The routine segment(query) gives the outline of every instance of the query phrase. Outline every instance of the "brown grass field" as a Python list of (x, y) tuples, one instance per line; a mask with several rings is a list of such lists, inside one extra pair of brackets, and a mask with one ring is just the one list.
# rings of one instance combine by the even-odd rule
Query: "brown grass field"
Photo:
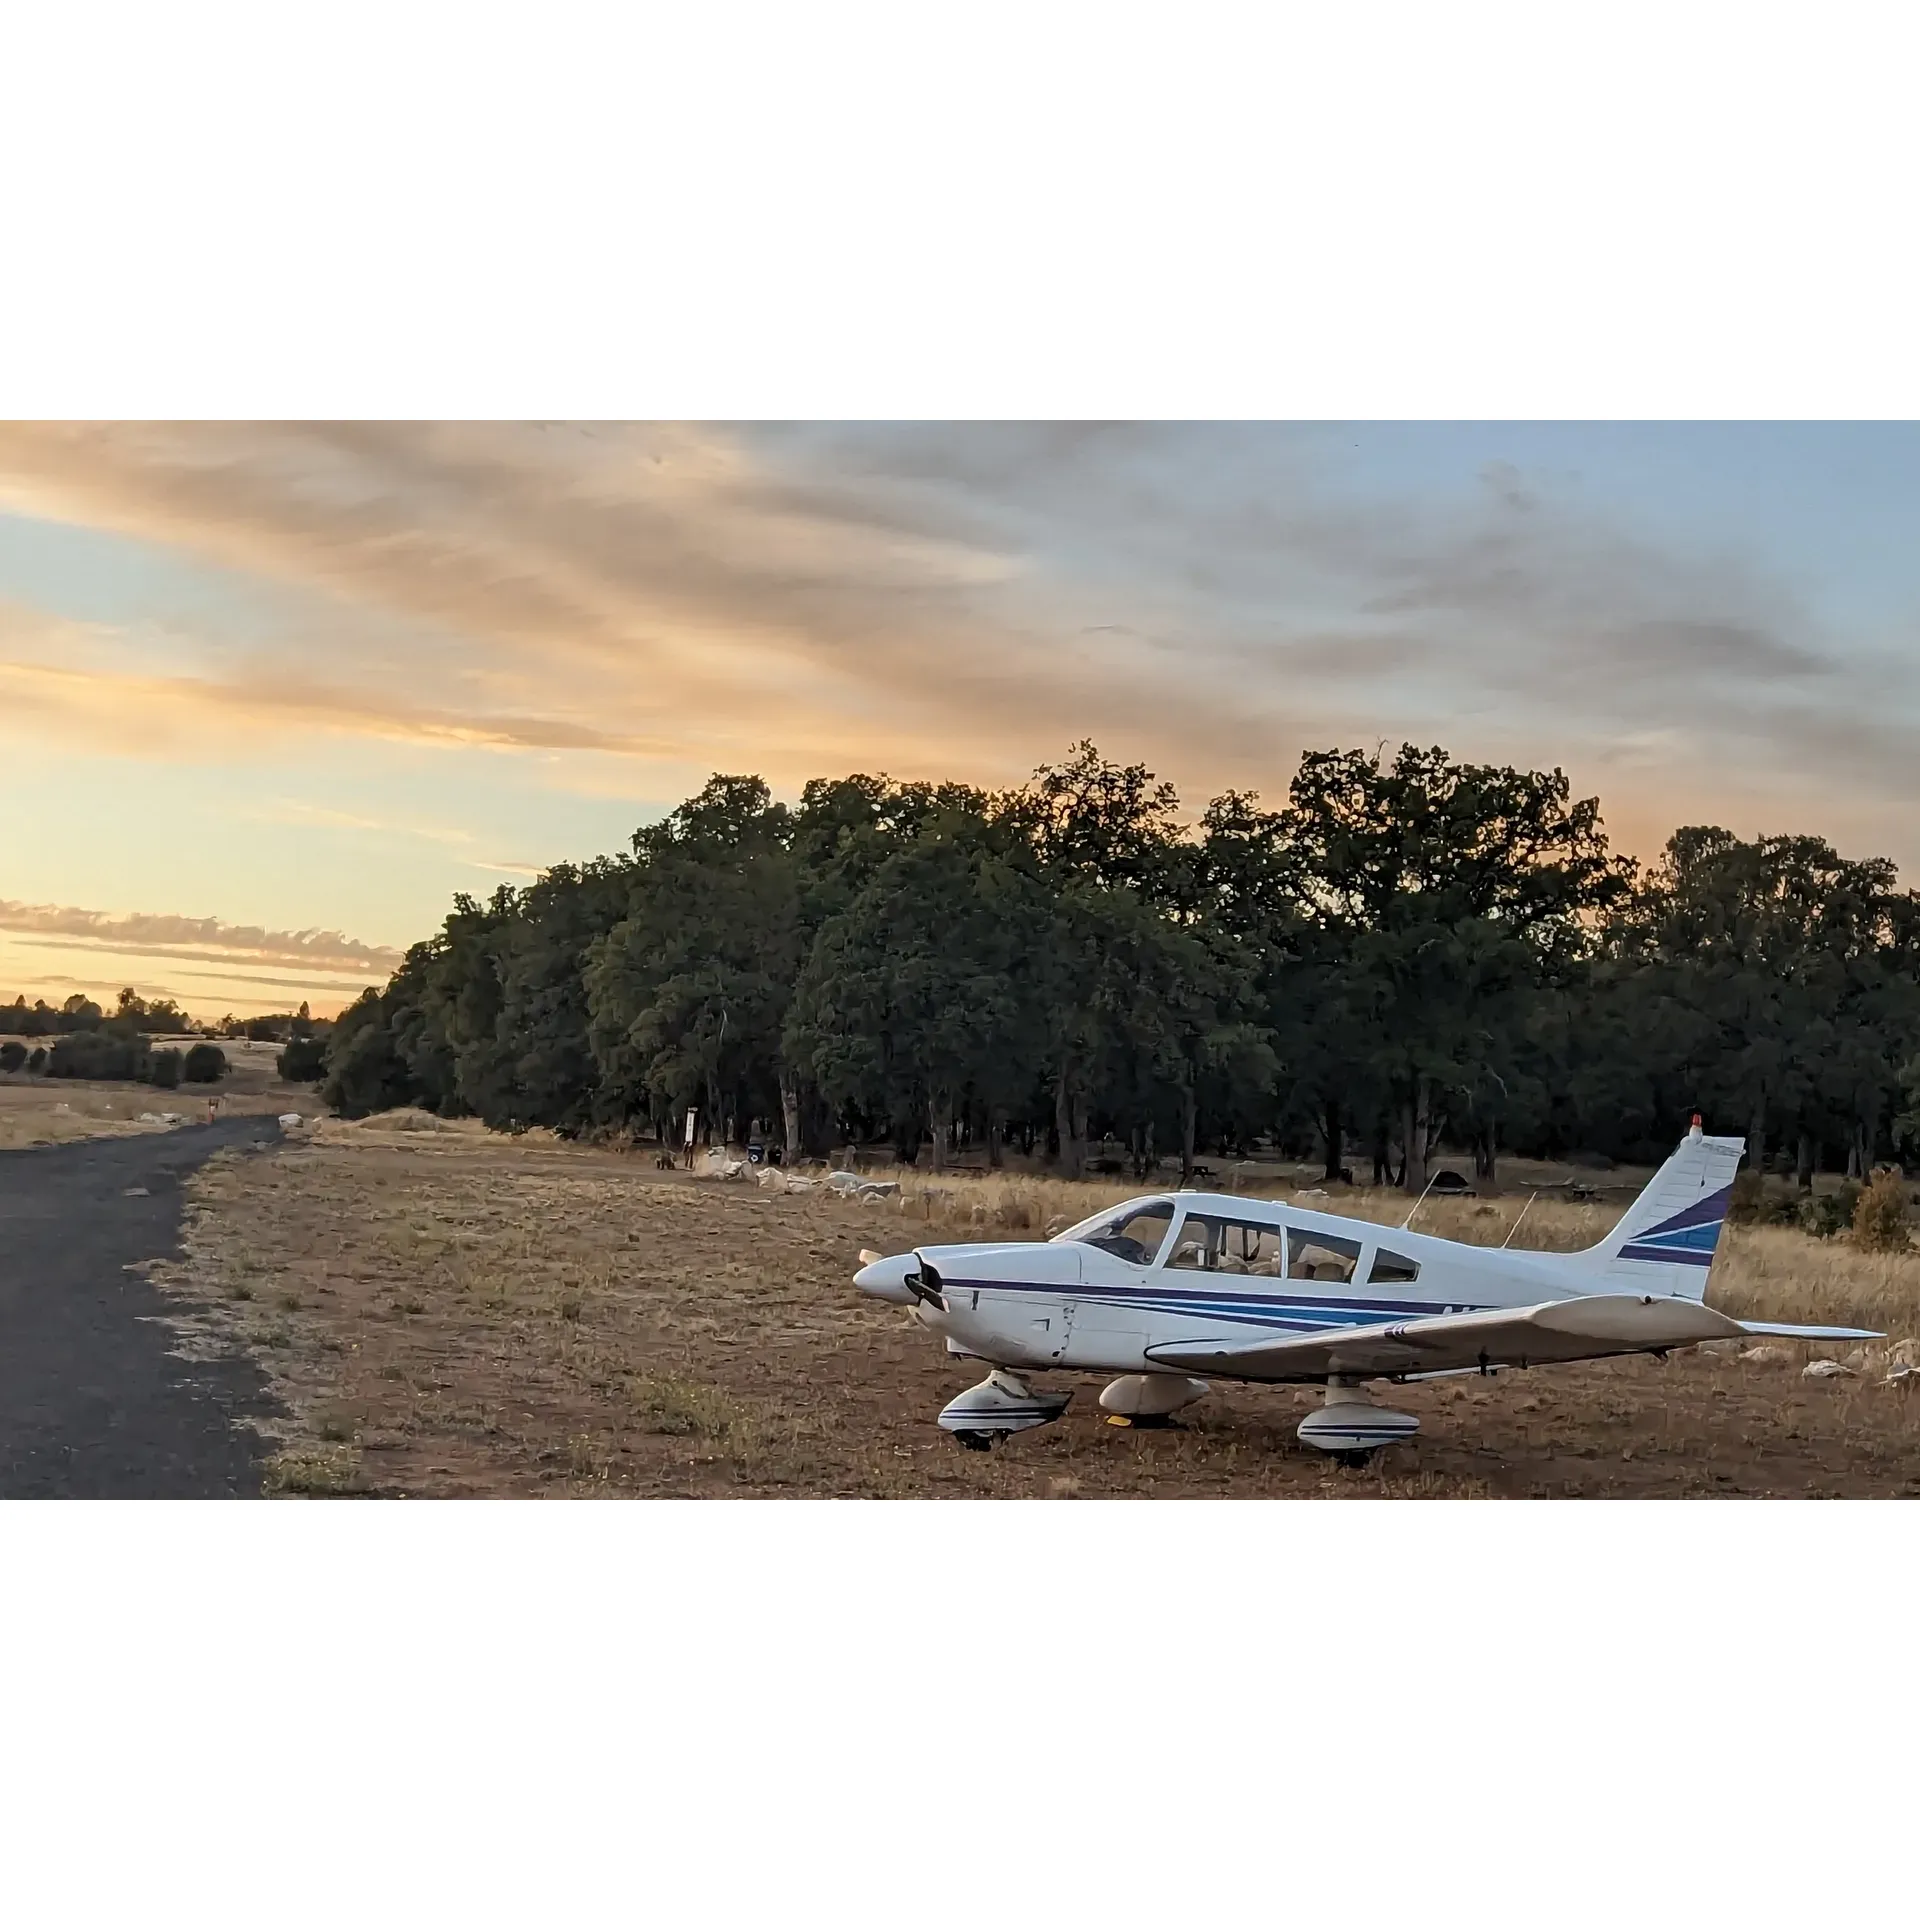
[[(364, 1123), (322, 1122), (305, 1142), (217, 1156), (193, 1182), (184, 1259), (151, 1277), (198, 1310), (177, 1320), (182, 1340), (238, 1344), (265, 1365), (287, 1410), (271, 1429), (270, 1491), (416, 1496), (890, 1497), (1899, 1495), (1920, 1493), (1920, 1399), (1883, 1379), (1892, 1342), (1844, 1355), (1856, 1378), (1805, 1380), (1806, 1350), (1776, 1342), (1379, 1389), (1382, 1399), (1421, 1414), (1422, 1433), (1362, 1470), (1342, 1469), (1299, 1447), (1292, 1429), (1316, 1392), (1221, 1384), (1171, 1430), (1112, 1429), (1097, 1414), (1098, 1377), (1058, 1374), (1076, 1396), (1061, 1422), (974, 1456), (933, 1427), (939, 1408), (983, 1369), (948, 1357), (932, 1335), (852, 1290), (858, 1255), (942, 1239), (1017, 1237), (1120, 1198), (1124, 1185), (908, 1174), (901, 1202), (872, 1204), (654, 1171), (651, 1156), (488, 1135), (475, 1123), (386, 1114)], [(1920, 1256), (1869, 1256), (1786, 1229), (1728, 1230), (1708, 1298), (1745, 1317), (1845, 1320), (1910, 1340), (1920, 1331)], [(1536, 1198), (1515, 1245), (1588, 1245), (1618, 1215), (1613, 1204)], [(1424, 1203), (1418, 1226), (1485, 1244), (1503, 1239), (1525, 1203), (1520, 1195)], [(1407, 1203), (1362, 1191), (1307, 1203), (1401, 1220)]]
[[(52, 1080), (24, 1073), (0, 1074), (0, 1150), (151, 1131), (156, 1123), (140, 1116), (178, 1115), (177, 1125), (205, 1119), (209, 1093), (217, 1094), (221, 1113), (234, 1114), (298, 1112), (311, 1116), (321, 1111), (311, 1086), (292, 1086), (278, 1079), (274, 1064), (280, 1049), (272, 1044), (223, 1041), (231, 1071), (215, 1088), (194, 1084), (165, 1089), (135, 1083)], [(192, 1039), (156, 1041), (156, 1046), (184, 1050)], [(50, 1044), (43, 1040), (22, 1040), (28, 1047)]]

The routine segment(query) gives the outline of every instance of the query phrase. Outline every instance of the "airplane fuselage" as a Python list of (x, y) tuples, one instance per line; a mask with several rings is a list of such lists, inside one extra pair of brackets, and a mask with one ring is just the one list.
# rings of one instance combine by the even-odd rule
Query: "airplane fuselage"
[[(1165, 1343), (1387, 1325), (1434, 1315), (1523, 1305), (1576, 1296), (1583, 1284), (1558, 1268), (1562, 1256), (1486, 1248), (1291, 1205), (1197, 1191), (1128, 1201), (1050, 1241), (928, 1246), (866, 1269), (862, 1290), (912, 1303), (909, 1293), (894, 1290), (915, 1261), (924, 1260), (940, 1277), (943, 1306), (920, 1305), (922, 1321), (947, 1337), (950, 1347), (1005, 1367), (1133, 1373), (1161, 1369), (1148, 1350)], [(1124, 1238), (1101, 1227), (1154, 1206), (1167, 1210), (1159, 1246), (1112, 1250)]]

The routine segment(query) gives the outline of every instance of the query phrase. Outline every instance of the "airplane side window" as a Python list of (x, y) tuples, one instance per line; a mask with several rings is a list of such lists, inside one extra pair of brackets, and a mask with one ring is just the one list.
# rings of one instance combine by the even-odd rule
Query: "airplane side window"
[(1137, 1209), (1132, 1213), (1106, 1223), (1097, 1233), (1086, 1236), (1085, 1243), (1134, 1264), (1147, 1265), (1153, 1262), (1172, 1222), (1173, 1207), (1171, 1202), (1154, 1202)]
[(1242, 1274), (1279, 1274), (1283, 1271), (1281, 1230), (1254, 1222), (1188, 1213), (1164, 1263), (1170, 1267)]
[(1352, 1280), (1362, 1252), (1361, 1242), (1327, 1234), (1293, 1230), (1289, 1234), (1289, 1254), (1288, 1277), (1298, 1280), (1344, 1283)]
[(1369, 1284), (1390, 1283), (1409, 1283), (1418, 1279), (1419, 1263), (1383, 1248), (1377, 1251), (1368, 1276)]

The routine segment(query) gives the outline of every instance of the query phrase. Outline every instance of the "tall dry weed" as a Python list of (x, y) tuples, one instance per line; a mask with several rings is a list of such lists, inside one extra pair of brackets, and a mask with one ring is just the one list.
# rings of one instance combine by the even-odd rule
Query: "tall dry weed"
[(1897, 1167), (1877, 1168), (1855, 1208), (1851, 1231), (1854, 1244), (1868, 1253), (1895, 1253), (1908, 1251), (1912, 1243), (1908, 1225), (1908, 1201), (1903, 1178)]

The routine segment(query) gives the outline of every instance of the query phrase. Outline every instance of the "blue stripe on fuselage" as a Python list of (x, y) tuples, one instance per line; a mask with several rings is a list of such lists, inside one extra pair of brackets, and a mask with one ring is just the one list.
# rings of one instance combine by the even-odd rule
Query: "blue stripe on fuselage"
[(1088, 1283), (1024, 1282), (999, 1278), (979, 1281), (956, 1272), (944, 1284), (953, 1297), (968, 1291), (1039, 1294), (1191, 1318), (1237, 1321), (1301, 1331), (1316, 1331), (1327, 1327), (1402, 1324), (1410, 1317), (1424, 1318), (1454, 1312), (1486, 1311), (1486, 1307), (1408, 1299), (1403, 1295), (1390, 1304), (1362, 1305), (1325, 1299), (1257, 1293), (1217, 1293), (1185, 1288), (1119, 1288)]

